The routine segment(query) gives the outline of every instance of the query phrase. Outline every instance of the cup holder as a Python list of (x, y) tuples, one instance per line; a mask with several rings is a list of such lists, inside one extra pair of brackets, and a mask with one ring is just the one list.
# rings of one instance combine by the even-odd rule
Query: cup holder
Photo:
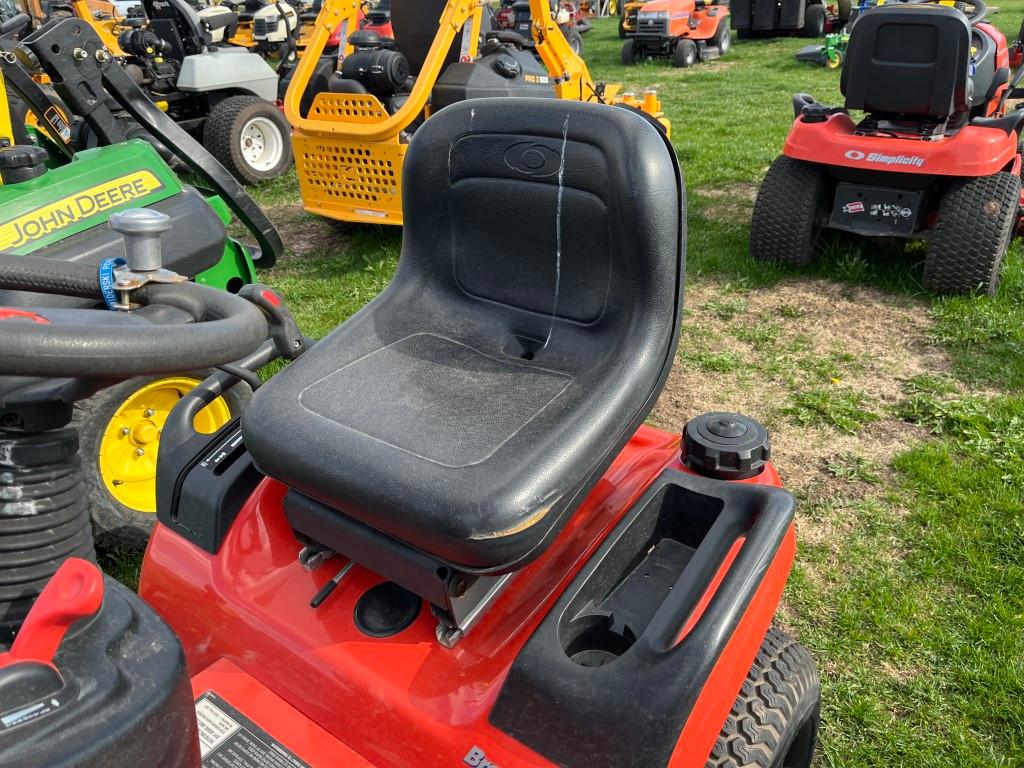
[(613, 620), (612, 616), (588, 615), (572, 623), (566, 632), (564, 652), (574, 663), (584, 667), (599, 667), (613, 662), (626, 652), (634, 643), (636, 639), (627, 626), (622, 633), (613, 630)]

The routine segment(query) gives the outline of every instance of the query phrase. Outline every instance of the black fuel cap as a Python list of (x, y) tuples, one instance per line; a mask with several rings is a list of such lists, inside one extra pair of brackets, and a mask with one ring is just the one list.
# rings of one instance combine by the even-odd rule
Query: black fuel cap
[(754, 419), (736, 413), (714, 412), (704, 414), (694, 418), (685, 425), (683, 432), (682, 458), (686, 466), (702, 475), (725, 480), (740, 480), (759, 475), (770, 456), (771, 449), (767, 429)]
[(46, 172), (46, 161), (49, 155), (43, 148), (33, 145), (17, 145), (0, 148), (0, 177), (5, 185), (18, 183), (36, 178)]

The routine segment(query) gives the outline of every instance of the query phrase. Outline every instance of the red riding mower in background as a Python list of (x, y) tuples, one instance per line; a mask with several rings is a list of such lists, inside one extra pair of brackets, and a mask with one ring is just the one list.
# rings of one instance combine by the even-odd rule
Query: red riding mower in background
[[(1022, 77), (1020, 70), (1011, 82), (1010, 58), (1004, 34), (983, 20), (987, 8), (982, 0), (964, 0), (970, 15), (948, 6), (923, 3), (885, 5), (862, 13), (853, 28), (840, 78), (846, 108), (823, 106), (804, 93), (794, 97), (795, 120), (782, 152), (764, 179), (753, 211), (750, 252), (755, 259), (803, 266), (811, 261), (821, 231), (833, 229), (873, 238), (919, 239), (928, 241), (923, 277), (924, 287), (940, 293), (996, 292), (1000, 266), (1018, 227), (1022, 207), (1020, 134), (1024, 111), (1005, 112), (1006, 99)], [(848, 110), (864, 110), (857, 123)]]
[(631, 15), (632, 23), (625, 33), (627, 38), (622, 50), (622, 64), (630, 65), (649, 57), (671, 57), (674, 67), (688, 67), (699, 61), (709, 61), (724, 55), (731, 47), (728, 0), (721, 2), (707, 2), (703, 0), (651, 0), (634, 9), (630, 3), (625, 8)]
[[(188, 284), (149, 285), (122, 298), (142, 308), (128, 312), (69, 310), (0, 319), (0, 385), (24, 395), (4, 402), (25, 409), (48, 388), (24, 377), (135, 375), (192, 353), (220, 371), (182, 399), (166, 423), (160, 457), (158, 523), (143, 565), (139, 598), (108, 578), (101, 604), (98, 572), (79, 561), (65, 566), (38, 602), (10, 654), (0, 657), (0, 764), (197, 767), (201, 755), (209, 766), (604, 768), (745, 768), (752, 764), (809, 768), (815, 745), (821, 687), (810, 655), (771, 624), (795, 556), (792, 497), (780, 488), (764, 427), (738, 414), (704, 414), (673, 435), (643, 425), (673, 365), (681, 316), (686, 240), (681, 172), (667, 138), (643, 115), (606, 106), (549, 99), (494, 98), (459, 102), (440, 111), (415, 132), (404, 165), (407, 204), (401, 261), (394, 279), (380, 296), (308, 351), (277, 296), (260, 286), (236, 297)], [(194, 432), (193, 414), (239, 377), (259, 386), (246, 413), (213, 436)], [(32, 289), (100, 294), (95, 273), (61, 263), (33, 276)], [(44, 465), (46, 435), (10, 432), (6, 418), (0, 437), (20, 441), (11, 456)], [(294, 360), (265, 385), (253, 372), (280, 354)], [(23, 258), (0, 258), (0, 283), (17, 285)], [(495, 226), (494, 205), (511, 214)]]
[(374, 6), (366, 11), (364, 18), (360, 26), (363, 29), (373, 31), (383, 38), (394, 38), (394, 33), (391, 21), (391, 0), (379, 0)]
[[(556, 0), (551, 0), (551, 10), (567, 42), (575, 53), (583, 55), (583, 41), (582, 34), (590, 30), (592, 25), (588, 17), (582, 15), (576, 3), (566, 2), (557, 3)], [(501, 7), (494, 13), (494, 23), (497, 29), (514, 31), (527, 40), (532, 40), (532, 19), (529, 0), (502, 0)]]

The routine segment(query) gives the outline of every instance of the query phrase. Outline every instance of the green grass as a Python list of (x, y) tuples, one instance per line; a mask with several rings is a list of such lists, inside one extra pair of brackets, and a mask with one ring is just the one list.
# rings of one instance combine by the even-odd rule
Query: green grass
[(1020, 693), (1024, 684), (1022, 594), (1024, 590), (1024, 400), (1020, 396), (942, 401), (920, 396), (911, 416), (940, 437), (899, 456), (894, 463), (898, 480), (885, 504), (823, 505), (813, 511), (843, 530), (844, 541), (838, 553), (830, 546), (804, 545), (787, 597), (795, 614), (798, 633), (824, 667), (825, 692), (823, 746), (826, 766), (1020, 766), (1024, 750)]
[[(621, 45), (611, 23), (600, 22), (585, 40), (593, 76), (632, 87), (657, 86), (673, 125), (673, 143), (684, 166), (689, 196), (688, 282), (692, 285), (713, 277), (723, 294), (696, 309), (729, 326), (729, 334), (765, 358), (760, 370), (776, 378), (744, 379), (747, 386), (786, 388), (782, 419), (854, 440), (865, 425), (881, 417), (902, 419), (907, 429), (931, 435), (886, 465), (821, 444), (821, 455), (841, 491), (824, 494), (811, 489), (800, 495), (799, 522), (817, 533), (803, 539), (781, 620), (812, 650), (822, 671), (824, 698), (819, 764), (837, 768), (1024, 766), (1024, 388), (1024, 255), (1018, 243), (1009, 256), (1002, 288), (995, 298), (934, 299), (920, 290), (921, 247), (870, 246), (837, 237), (827, 241), (815, 266), (801, 273), (753, 263), (748, 256), (749, 223), (742, 211), (782, 144), (792, 119), (791, 94), (804, 91), (827, 103), (841, 103), (837, 73), (795, 61), (793, 54), (808, 41), (797, 38), (738, 42), (725, 60), (681, 71), (657, 61), (629, 69), (618, 64)], [(806, 313), (800, 305), (781, 304), (776, 317), (749, 317), (745, 292), (803, 276), (833, 280), (853, 290), (873, 286), (909, 302), (926, 301), (935, 320), (933, 343), (950, 355), (951, 371), (922, 374), (901, 383), (906, 398), (894, 407), (876, 403), (841, 382), (859, 363), (841, 350), (815, 350), (805, 337), (779, 348), (780, 324), (799, 323)], [(305, 331), (321, 337), (385, 287), (397, 263), (401, 237), (398, 230), (323, 224), (298, 213), (294, 174), (256, 189), (256, 198), (288, 222), (288, 232), (318, 232), (311, 247), (299, 248), (289, 236), (290, 254), (262, 277), (285, 295)], [(740, 355), (720, 348), (721, 337), (698, 325), (691, 314), (679, 364), (712, 375), (734, 374), (744, 365)], [(1024, 0), (1007, 0), (993, 19), (1013, 39), (1024, 13)], [(105, 563), (130, 582), (136, 565), (117, 555)], [(990, 395), (969, 393), (980, 386)]]
[(841, 432), (854, 433), (867, 423), (878, 419), (877, 413), (870, 409), (868, 400), (864, 394), (851, 389), (833, 386), (826, 388), (815, 388), (796, 392), (792, 395), (791, 404), (782, 410), (784, 415), (800, 426), (824, 426), (833, 427)]

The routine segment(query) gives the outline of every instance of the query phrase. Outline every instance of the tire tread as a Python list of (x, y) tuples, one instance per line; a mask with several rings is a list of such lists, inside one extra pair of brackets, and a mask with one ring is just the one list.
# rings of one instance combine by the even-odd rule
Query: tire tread
[(706, 768), (776, 768), (782, 757), (779, 751), (788, 724), (810, 713), (815, 718), (820, 697), (820, 682), (816, 667), (809, 651), (779, 629), (771, 627), (766, 636), (706, 764)]
[[(240, 151), (235, 145), (235, 128), (243, 112), (257, 105), (266, 104), (276, 113), (276, 108), (254, 95), (244, 94), (229, 97), (218, 103), (211, 109), (203, 127), (203, 146), (230, 172), (245, 183), (255, 183), (274, 177), (280, 173), (260, 174), (249, 167), (240, 157)], [(283, 156), (281, 167), (286, 170), (291, 161), (291, 148), (289, 130), (283, 130)]]
[(813, 164), (782, 155), (773, 162), (762, 183), (755, 202), (751, 224), (750, 251), (753, 258), (758, 261), (774, 262), (791, 266), (806, 266), (812, 261), (817, 243), (816, 227), (825, 191), (825, 179), (823, 171)]
[(994, 294), (998, 284), (999, 270), (1012, 236), (1019, 208), (1021, 177), (1007, 172), (1000, 172), (993, 175), (954, 182), (944, 195), (939, 205), (938, 218), (926, 255), (923, 278), (924, 287), (937, 293), (960, 294), (979, 292)]

